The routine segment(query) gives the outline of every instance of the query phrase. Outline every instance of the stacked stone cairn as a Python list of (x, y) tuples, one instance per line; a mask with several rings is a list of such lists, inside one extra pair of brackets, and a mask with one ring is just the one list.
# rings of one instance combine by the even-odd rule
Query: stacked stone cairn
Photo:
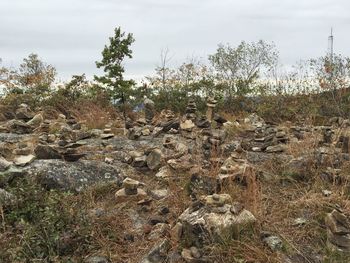
[(154, 110), (155, 106), (155, 105), (153, 101), (147, 98), (144, 100), (145, 110), (145, 119), (147, 123), (147, 124), (151, 124), (154, 116), (155, 108)]
[(130, 178), (126, 178), (123, 182), (123, 188), (117, 191), (115, 195), (116, 199), (118, 202), (122, 202), (127, 200), (130, 199), (134, 199), (138, 200), (143, 198), (147, 195), (145, 191), (143, 189), (139, 188), (140, 184), (141, 183), (137, 181)]
[(206, 115), (209, 122), (211, 122), (213, 120), (214, 114), (214, 110), (216, 106), (217, 102), (213, 97), (209, 97), (207, 100), (207, 111)]
[(195, 121), (196, 119), (196, 113), (197, 109), (195, 101), (192, 99), (191, 98), (188, 102), (185, 112), (186, 119), (192, 120)]

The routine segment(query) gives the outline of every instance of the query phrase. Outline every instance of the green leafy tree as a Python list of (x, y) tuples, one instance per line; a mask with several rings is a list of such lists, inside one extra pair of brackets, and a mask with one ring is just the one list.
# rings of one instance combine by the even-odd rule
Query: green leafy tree
[(87, 92), (89, 88), (89, 83), (87, 79), (86, 78), (85, 74), (81, 74), (83, 75), (73, 75), (71, 80), (63, 86), (58, 90), (58, 94), (63, 96), (68, 99), (72, 101), (75, 101), (86, 95)]
[(209, 55), (209, 61), (216, 70), (218, 83), (219, 81), (227, 86), (226, 93), (231, 99), (233, 95), (246, 95), (253, 91), (253, 87), (259, 77), (259, 74), (264, 70), (269, 70), (277, 63), (278, 57), (278, 53), (275, 48), (274, 44), (269, 44), (261, 40), (257, 42), (248, 43), (243, 41), (236, 47), (231, 47), (228, 43), (227, 45), (219, 44), (216, 53), (212, 55)]
[(46, 96), (49, 93), (51, 85), (54, 82), (56, 74), (56, 69), (51, 65), (49, 65), (40, 60), (37, 54), (30, 54), (28, 57), (23, 59), (23, 63), (20, 65), (18, 70), (14, 70), (3, 67), (0, 69), (1, 81), (0, 79), (1, 84), (5, 86), (6, 93), (26, 93), (31, 95), (39, 100)]
[(55, 80), (56, 70), (53, 66), (45, 63), (41, 60), (37, 54), (31, 54), (26, 58), (24, 58), (18, 69), (7, 68), (3, 67), (0, 68), (0, 85), (9, 101), (10, 104), (26, 103), (32, 106), (37, 106), (50, 96), (52, 91), (52, 84)]
[(331, 56), (325, 56), (309, 60), (310, 68), (318, 83), (321, 91), (323, 92), (324, 96), (332, 98), (333, 103), (325, 103), (324, 107), (329, 106), (332, 108), (336, 109), (335, 114), (341, 116), (347, 116), (346, 112), (348, 112), (348, 106), (350, 98), (349, 92), (350, 82), (350, 57), (345, 57), (339, 54), (336, 54)]
[(120, 27), (114, 29), (114, 36), (109, 38), (109, 45), (105, 45), (105, 46), (102, 52), (102, 60), (96, 63), (97, 68), (102, 68), (106, 75), (102, 76), (95, 76), (95, 80), (102, 84), (103, 87), (105, 87), (113, 102), (121, 102), (125, 108), (126, 99), (127, 100), (131, 93), (131, 89), (135, 82), (131, 80), (125, 80), (123, 75), (125, 71), (123, 64), (124, 58), (132, 58), (132, 51), (129, 46), (135, 41), (133, 35), (129, 33), (122, 32)]

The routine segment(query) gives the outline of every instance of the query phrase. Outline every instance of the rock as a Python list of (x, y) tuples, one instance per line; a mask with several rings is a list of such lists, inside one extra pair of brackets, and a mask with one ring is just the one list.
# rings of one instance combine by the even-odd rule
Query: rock
[(167, 161), (167, 164), (173, 169), (177, 171), (181, 171), (184, 172), (189, 170), (193, 167), (193, 163), (189, 161), (189, 158), (185, 156), (182, 156), (186, 158), (176, 159), (171, 159)]
[(199, 252), (198, 248), (192, 246), (190, 249), (191, 253), (191, 255), (195, 258), (200, 258), (201, 257), (200, 250)]
[(233, 181), (239, 183), (245, 184), (247, 179), (246, 175), (247, 169), (251, 168), (249, 164), (248, 164), (246, 160), (237, 158), (237, 157), (232, 156), (228, 158), (224, 161), (224, 162), (220, 168), (218, 176), (218, 182), (222, 185), (226, 183), (233, 182)]
[(102, 162), (89, 160), (90, 161), (82, 160), (72, 163), (59, 160), (37, 160), (24, 169), (28, 174), (35, 176), (40, 184), (47, 189), (56, 189), (66, 191), (80, 192), (80, 191), (89, 186), (94, 184), (112, 182), (121, 185), (124, 176), (121, 170), (116, 166), (109, 165)]
[(147, 197), (147, 193), (142, 189), (138, 188), (136, 191), (136, 193), (131, 195), (126, 193), (125, 188), (122, 188), (116, 192), (115, 197), (118, 203), (119, 202), (123, 202), (129, 200), (131, 200), (138, 201)]
[(16, 178), (21, 177), (23, 177), (25, 173), (23, 170), (13, 166), (10, 167), (10, 168), (2, 172), (0, 172), (0, 185), (2, 186), (6, 185), (11, 182)]
[(196, 122), (196, 126), (200, 128), (208, 128), (210, 127), (210, 123), (206, 117), (207, 116), (201, 116)]
[(334, 210), (326, 216), (325, 221), (326, 226), (330, 229), (332, 233), (339, 234), (350, 234), (350, 229), (348, 220), (345, 216), (345, 215), (336, 210)]
[(143, 128), (141, 131), (141, 135), (144, 136), (149, 136), (151, 134), (151, 130), (148, 128)]
[(168, 234), (169, 230), (169, 225), (165, 223), (158, 223), (154, 225), (151, 231), (151, 232), (148, 237), (149, 240), (158, 240), (163, 237), (164, 237)]
[(35, 127), (35, 128), (40, 126), (44, 120), (42, 114), (40, 113), (38, 114), (36, 114), (32, 119), (27, 122), (27, 124), (33, 127)]
[[(193, 204), (193, 206), (185, 210), (179, 217), (179, 222), (181, 225), (180, 238), (184, 245), (188, 247), (193, 246), (200, 248), (206, 244), (219, 241), (223, 239), (238, 237), (240, 230), (255, 222), (256, 220), (252, 213), (247, 210), (243, 209), (236, 215), (231, 212), (231, 205), (226, 203), (227, 204), (221, 205), (231, 199), (226, 195), (214, 195), (209, 197), (202, 197), (206, 201), (203, 203)], [(209, 206), (204, 203), (209, 200)], [(217, 198), (217, 202), (211, 203)], [(222, 203), (218, 201), (222, 199)]]
[(130, 178), (126, 178), (123, 182), (123, 188), (117, 191), (115, 195), (116, 200), (119, 202), (123, 202), (127, 200), (133, 200), (138, 201), (146, 197), (148, 195), (147, 194), (144, 190), (139, 188), (140, 183), (137, 181)]
[(168, 178), (173, 176), (172, 172), (169, 167), (165, 166), (163, 167), (161, 167), (155, 176), (158, 178)]
[(286, 148), (285, 146), (278, 144), (280, 145), (268, 146), (265, 151), (268, 153), (275, 153), (284, 152)]
[(326, 190), (322, 190), (322, 193), (325, 197), (329, 197), (332, 193), (332, 191)]
[(293, 223), (292, 225), (295, 226), (301, 226), (306, 224), (307, 222), (308, 221), (304, 218), (296, 218)]
[(190, 249), (183, 249), (181, 253), (181, 257), (183, 258), (185, 262), (192, 263), (196, 262), (194, 261), (195, 259), (192, 254)]
[(91, 256), (93, 257), (89, 257), (83, 262), (88, 263), (108, 263), (110, 262), (106, 257), (102, 256)]
[(180, 123), (180, 128), (185, 131), (192, 131), (192, 130), (195, 126), (195, 125), (192, 120), (186, 119), (188, 120), (184, 120), (186, 121)]
[(147, 123), (151, 123), (153, 119), (155, 111), (154, 106), (155, 108), (155, 105), (153, 101), (147, 98), (144, 100), (145, 110), (145, 119)]
[(162, 151), (159, 149), (153, 149), (148, 155), (146, 159), (147, 165), (149, 169), (154, 170), (158, 169), (161, 165), (162, 159), (163, 158)]
[(232, 199), (230, 195), (226, 194), (212, 194), (214, 195), (209, 195), (205, 197), (205, 204), (208, 206), (223, 206), (226, 204), (230, 204), (232, 201)]
[(147, 165), (147, 157), (145, 156), (140, 156), (142, 157), (138, 157), (134, 158), (133, 163), (132, 163), (134, 167), (140, 168), (148, 166)]
[(227, 121), (228, 120), (223, 117), (217, 114), (214, 114), (214, 118), (213, 118), (216, 123), (217, 123), (217, 127), (219, 128), (223, 126), (223, 123), (224, 125)]
[(150, 196), (155, 199), (158, 200), (160, 200), (166, 198), (168, 195), (169, 194), (167, 189), (161, 189), (159, 190), (154, 190), (150, 191)]
[(256, 128), (260, 128), (264, 126), (265, 125), (265, 121), (255, 113), (252, 113), (254, 114), (250, 114), (247, 118), (244, 119), (244, 123), (249, 124), (255, 127)]
[(63, 159), (68, 162), (75, 162), (86, 156), (86, 154), (84, 153), (67, 152), (66, 152), (64, 153), (63, 154)]
[(14, 160), (15, 165), (20, 166), (25, 166), (33, 162), (35, 158), (35, 156), (31, 154), (30, 155), (20, 156), (16, 157)]
[(128, 195), (133, 195), (137, 194), (137, 190), (139, 186), (140, 183), (137, 181), (130, 178), (125, 178), (123, 181), (123, 186), (125, 190), (125, 194)]
[(342, 213), (341, 212), (337, 210), (333, 210), (331, 213), (327, 214), (325, 219), (325, 223), (327, 227), (327, 244), (330, 249), (336, 248), (339, 251), (343, 251), (350, 252), (350, 226), (348, 218)]
[(8, 169), (12, 164), (13, 163), (6, 160), (6, 159), (1, 156), (0, 157), (0, 172), (2, 172)]
[(273, 251), (282, 250), (283, 248), (283, 244), (282, 240), (278, 237), (273, 235), (268, 235), (262, 238), (263, 242)]
[(27, 121), (33, 118), (34, 117), (34, 113), (30, 110), (29, 106), (25, 104), (21, 104), (19, 108), (16, 111), (16, 118), (18, 119)]
[(154, 246), (141, 262), (142, 263), (161, 263), (166, 261), (168, 252), (169, 251), (171, 247), (170, 242), (166, 239), (164, 239)]
[(161, 223), (166, 223), (166, 219), (162, 216), (158, 215), (153, 215), (149, 218), (148, 223), (151, 225), (155, 225)]
[(114, 134), (112, 133), (108, 133), (106, 134), (104, 133), (100, 135), (101, 139), (105, 140), (110, 139), (114, 137)]
[(31, 133), (33, 129), (31, 126), (24, 122), (19, 120), (10, 120), (12, 121), (8, 121), (6, 124), (7, 129), (11, 131), (12, 132), (20, 134), (26, 134)]
[(172, 119), (174, 120), (170, 120), (162, 123), (159, 125), (162, 127), (162, 131), (165, 132), (167, 132), (171, 130), (171, 129), (178, 130), (180, 126), (180, 124), (179, 120), (175, 119)]
[(217, 101), (212, 97), (208, 97), (207, 100), (207, 107), (206, 116), (209, 122), (211, 122), (213, 118), (214, 112), (215, 106), (216, 108)]
[(35, 154), (37, 159), (62, 159), (62, 155), (54, 148), (52, 146), (48, 145), (38, 144), (40, 145), (37, 145), (34, 151)]
[(193, 99), (189, 99), (185, 112), (186, 113), (186, 117), (192, 117), (187, 115), (189, 114), (195, 114), (197, 110), (196, 104), (194, 100)]
[(327, 241), (339, 248), (340, 250), (344, 250), (345, 251), (350, 252), (350, 234), (338, 234), (332, 233), (328, 228), (327, 233)]

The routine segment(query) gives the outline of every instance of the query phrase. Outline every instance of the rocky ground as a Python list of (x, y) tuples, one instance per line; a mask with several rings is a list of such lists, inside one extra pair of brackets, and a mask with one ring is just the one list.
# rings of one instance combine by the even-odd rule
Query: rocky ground
[(285, 123), (267, 123), (254, 113), (238, 120), (214, 114), (215, 100), (208, 102), (207, 116), (197, 115), (195, 104), (190, 100), (185, 116), (176, 116), (172, 111), (164, 111), (155, 117), (151, 101), (146, 102), (145, 115), (125, 123), (126, 129), (120, 127), (121, 120), (112, 120), (102, 129), (88, 129), (84, 122), (62, 114), (49, 116), (46, 112), (33, 112), (27, 105), (22, 105), (14, 112), (2, 112), (0, 127), (0, 197), (1, 211), (0, 262), (140, 262), (144, 263), (173, 262), (350, 262), (349, 149), (350, 121), (335, 117), (325, 126)]

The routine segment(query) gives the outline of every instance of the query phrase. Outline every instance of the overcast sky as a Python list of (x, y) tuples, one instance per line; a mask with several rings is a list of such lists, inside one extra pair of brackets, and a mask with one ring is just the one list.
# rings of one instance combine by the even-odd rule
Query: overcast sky
[(32, 52), (37, 53), (46, 62), (55, 66), (61, 79), (69, 79), (71, 75), (86, 73), (88, 77), (98, 73), (94, 62), (100, 58), (102, 49), (117, 26), (121, 26), (123, 31), (132, 32), (136, 40), (132, 47), (134, 58), (126, 63), (127, 76), (139, 78), (152, 73), (159, 60), (161, 49), (168, 48), (173, 58), (172, 63), (177, 66), (188, 57), (196, 56), (205, 59), (216, 50), (217, 44), (221, 42), (236, 45), (242, 40), (251, 41), (264, 40), (275, 43), (280, 53), (281, 62), (290, 65), (301, 59), (305, 59), (322, 55), (327, 51), (327, 38), (330, 32), (330, 27), (334, 27), (335, 43), (335, 52), (350, 56), (350, 0), (172, 0), (0, 0), (0, 57), (5, 65), (18, 66), (22, 59)]

